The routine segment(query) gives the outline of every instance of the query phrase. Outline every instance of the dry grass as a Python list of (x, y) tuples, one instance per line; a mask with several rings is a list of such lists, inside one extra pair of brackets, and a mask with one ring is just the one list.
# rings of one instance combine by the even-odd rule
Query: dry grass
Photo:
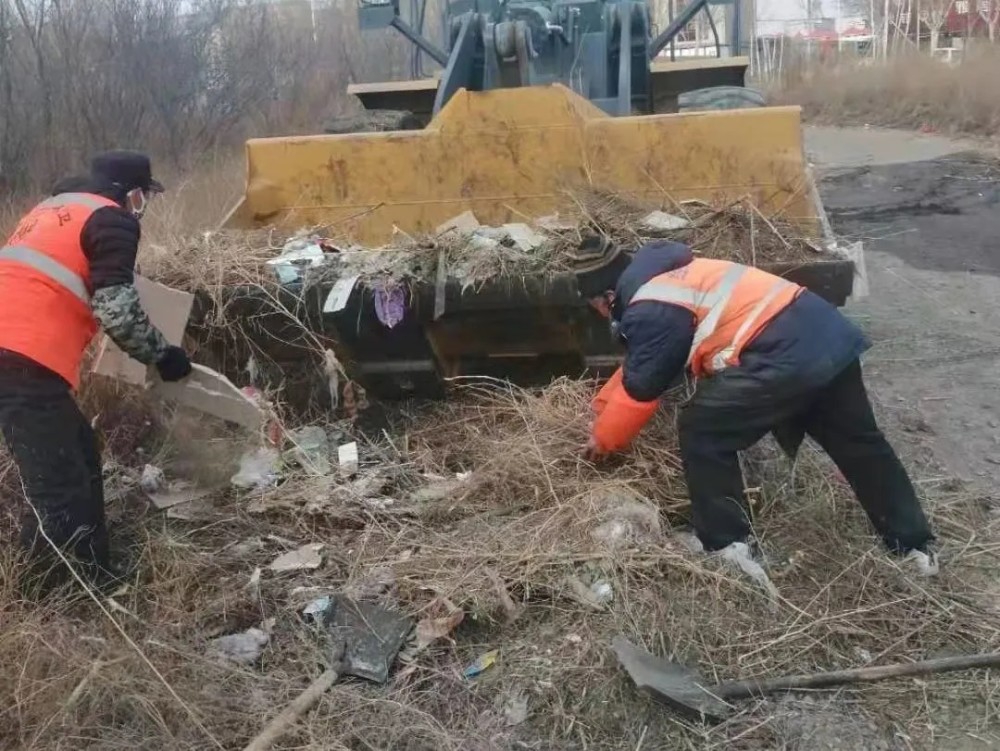
[[(306, 274), (306, 286), (352, 275), (371, 285), (436, 281), (440, 264), (444, 263), (447, 277), (472, 287), (500, 277), (561, 273), (573, 268), (568, 254), (576, 250), (583, 232), (602, 232), (630, 249), (659, 238), (685, 242), (703, 257), (728, 259), (753, 265), (813, 260), (820, 256), (820, 240), (802, 236), (801, 229), (779, 216), (767, 217), (747, 199), (716, 206), (694, 201), (668, 206), (674, 214), (690, 222), (687, 228), (665, 231), (644, 230), (640, 222), (651, 210), (661, 208), (598, 191), (573, 194), (574, 210), (562, 217), (573, 229), (537, 232), (546, 240), (533, 250), (521, 250), (511, 240), (495, 241), (468, 234), (452, 233), (414, 238), (401, 234), (396, 242), (380, 248), (360, 248), (345, 238), (332, 238), (326, 266)], [(279, 254), (289, 235), (271, 230), (249, 231), (202, 231), (197, 234), (173, 235), (162, 228), (177, 226), (206, 226), (189, 220), (185, 208), (169, 203), (160, 212), (152, 229), (153, 238), (140, 257), (140, 270), (144, 275), (173, 287), (208, 294), (218, 311), (226, 308), (226, 288), (253, 288), (274, 296), (275, 276), (265, 263)]]
[[(684, 516), (684, 493), (669, 410), (649, 428), (631, 453), (608, 468), (595, 469), (577, 458), (586, 431), (591, 383), (560, 381), (540, 393), (483, 386), (460, 390), (449, 403), (413, 409), (374, 442), (362, 443), (362, 479), (345, 485), (329, 478), (294, 478), (275, 490), (238, 497), (223, 490), (197, 520), (179, 521), (144, 512), (144, 501), (131, 490), (111, 504), (119, 541), (129, 540), (142, 563), (129, 592), (116, 597), (115, 617), (187, 706), (183, 708), (90, 601), (63, 592), (32, 603), (17, 594), (18, 563), (7, 549), (0, 568), (0, 747), (31, 749), (195, 749), (236, 748), (321, 670), (324, 652), (295, 612), (311, 598), (347, 587), (397, 604), (416, 618), (437, 614), (443, 597), (467, 613), (451, 640), (441, 640), (400, 670), (385, 689), (352, 682), (335, 687), (279, 748), (318, 749), (577, 749), (814, 748), (801, 723), (821, 711), (834, 718), (845, 747), (886, 748), (877, 739), (903, 732), (911, 748), (932, 748), (935, 732), (959, 725), (973, 733), (995, 721), (996, 677), (973, 673), (878, 685), (819, 696), (813, 710), (785, 701), (745, 703), (731, 721), (713, 728), (691, 727), (633, 691), (607, 647), (618, 631), (660, 653), (671, 654), (721, 678), (884, 663), (1000, 647), (992, 579), (997, 557), (988, 514), (962, 492), (937, 488), (927, 501), (944, 543), (945, 569), (938, 581), (915, 581), (879, 550), (843, 482), (817, 454), (806, 452), (793, 477), (779, 455), (763, 449), (747, 457), (757, 529), (767, 551), (794, 559), (775, 576), (782, 600), (774, 608), (758, 590), (709, 559), (694, 557), (656, 530), (636, 508), (654, 508), (664, 529)], [(206, 658), (207, 639), (261, 623), (276, 618), (272, 641), (258, 666), (243, 668)], [(276, 575), (265, 571), (258, 587), (250, 586), (252, 572), (294, 545), (314, 541), (327, 544), (324, 568), (312, 573)], [(605, 609), (581, 604), (568, 580), (609, 582), (615, 597)], [(637, 535), (615, 548), (594, 535), (625, 506)], [(461, 677), (461, 669), (483, 651), (500, 648), (500, 662), (475, 682)], [(508, 728), (502, 709), (517, 693), (528, 696), (529, 720)], [(445, 493), (429, 476), (452, 479), (456, 471), (472, 474)], [(183, 425), (172, 439), (194, 443), (193, 426)], [(850, 745), (859, 726), (875, 734)]]
[(925, 128), (951, 134), (994, 138), (1000, 128), (1000, 80), (995, 73), (1000, 67), (1000, 51), (987, 47), (970, 53), (968, 57), (955, 65), (950, 65), (917, 53), (894, 57), (887, 63), (864, 61), (829, 67), (815, 66), (800, 78), (786, 82), (783, 88), (774, 92), (776, 103), (800, 104), (807, 118), (815, 122), (842, 125), (869, 125), (913, 129)]

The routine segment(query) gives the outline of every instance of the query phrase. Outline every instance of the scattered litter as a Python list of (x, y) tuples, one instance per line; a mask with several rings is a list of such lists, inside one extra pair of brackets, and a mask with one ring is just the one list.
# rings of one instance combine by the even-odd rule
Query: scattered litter
[(451, 500), (461, 500), (455, 497), (467, 488), (467, 482), (472, 473), (461, 473), (461, 477), (457, 475), (454, 479), (437, 478), (433, 479), (426, 485), (413, 491), (410, 496), (410, 500), (417, 503), (430, 503)]
[(335, 313), (339, 312), (345, 308), (349, 302), (350, 296), (360, 279), (359, 275), (352, 275), (350, 276), (342, 277), (337, 280), (326, 297), (323, 307), (323, 313)]
[(145, 493), (150, 494), (155, 493), (163, 489), (166, 485), (166, 479), (163, 471), (154, 465), (146, 464), (143, 469), (139, 483), (141, 488)]
[[(475, 252), (485, 253), (497, 250), (501, 244), (501, 239), (485, 234), (482, 234), (483, 230), (479, 230), (469, 238), (469, 249)], [(456, 276), (466, 276), (463, 274), (456, 274)]]
[(663, 538), (658, 511), (651, 503), (625, 497), (620, 493), (608, 494), (607, 502), (608, 510), (604, 515), (604, 521), (592, 533), (594, 539), (611, 549), (617, 549), (631, 545), (648, 545), (659, 544)]
[(332, 604), (332, 597), (328, 595), (312, 600), (302, 611), (303, 615), (310, 616), (316, 619), (321, 618), (330, 608)]
[(736, 542), (719, 551), (719, 555), (726, 561), (734, 565), (762, 587), (773, 602), (777, 601), (779, 594), (777, 589), (760, 563), (754, 559), (748, 545), (742, 542)]
[(260, 490), (275, 486), (280, 478), (280, 456), (277, 450), (269, 447), (259, 447), (241, 455), (239, 471), (231, 479), (231, 483), (238, 488)]
[(564, 639), (568, 642), (575, 644), (579, 644), (583, 642), (583, 638), (577, 634), (573, 633), (565, 635)]
[(406, 308), (406, 295), (404, 287), (400, 285), (389, 286), (383, 285), (374, 290), (374, 307), (376, 316), (381, 323), (388, 328), (392, 329), (401, 322), (405, 316)]
[(323, 559), (321, 553), (324, 543), (311, 543), (283, 554), (269, 564), (269, 569), (276, 572), (284, 572), (298, 570), (312, 570), (321, 567)]
[(209, 652), (218, 657), (242, 664), (253, 664), (259, 659), (270, 640), (270, 636), (268, 632), (259, 628), (252, 627), (243, 632), (224, 636), (213, 639), (210, 643)]
[(496, 590), (508, 624), (512, 623), (519, 617), (521, 610), (514, 602), (509, 593), (503, 581), (497, 572), (492, 569), (486, 569), (485, 572), (491, 580)]
[(568, 575), (565, 580), (571, 598), (596, 610), (603, 610), (607, 604), (613, 600), (613, 589), (610, 583), (603, 579), (596, 579), (588, 584), (579, 577), (574, 575)]
[(590, 585), (590, 590), (593, 595), (594, 599), (598, 604), (603, 605), (610, 603), (613, 598), (613, 589), (611, 583), (601, 580)]
[(168, 482), (160, 490), (153, 492), (147, 492), (147, 496), (156, 508), (160, 510), (169, 509), (201, 499), (210, 494), (212, 490), (196, 486), (194, 483), (184, 480), (176, 480)]
[(480, 223), (473, 212), (469, 210), (452, 218), (441, 224), (435, 229), (435, 234), (440, 235), (450, 232), (456, 232), (462, 234), (472, 232), (480, 227)]
[(566, 232), (577, 229), (579, 223), (566, 219), (560, 218), (559, 213), (541, 217), (535, 220), (535, 225), (544, 230), (555, 233)]
[(190, 522), (201, 520), (211, 516), (213, 509), (211, 502), (203, 498), (199, 498), (172, 506), (166, 509), (166, 518)]
[(342, 475), (353, 476), (358, 470), (359, 462), (358, 449), (356, 441), (338, 446), (338, 461)]
[(439, 609), (443, 608), (449, 611), (447, 615), (442, 617), (426, 617), (420, 620), (416, 626), (412, 648), (407, 657), (411, 658), (423, 651), (437, 640), (448, 637), (451, 633), (464, 620), (464, 611), (446, 600), (438, 600), (431, 604), (431, 609)]
[(259, 589), (262, 573), (262, 569), (256, 566), (253, 572), (247, 585), (249, 589), (255, 590)]
[(303, 238), (295, 238), (288, 241), (284, 246), (280, 255), (266, 262), (274, 271), (280, 284), (291, 284), (300, 280), (302, 272), (305, 268), (318, 266), (324, 263), (325, 255), (321, 246), (318, 242)]
[(525, 252), (529, 252), (541, 246), (546, 240), (545, 236), (540, 234), (524, 223), (510, 223), (502, 225), (514, 246)]
[(688, 219), (657, 210), (650, 213), (640, 220), (639, 225), (641, 229), (651, 232), (667, 232), (685, 229), (691, 226), (691, 222)]
[(356, 582), (345, 587), (345, 594), (353, 599), (361, 601), (375, 599), (390, 591), (396, 583), (396, 576), (394, 570), (388, 566), (376, 566), (365, 576)]
[(470, 679), (475, 677), (481, 674), (493, 666), (497, 661), (499, 654), (499, 650), (491, 650), (482, 654), (472, 663), (463, 670), (463, 677)]
[(509, 727), (519, 725), (526, 721), (528, 714), (528, 695), (520, 692), (509, 697), (504, 707), (505, 724)]
[(329, 457), (330, 451), (329, 439), (324, 429), (318, 426), (307, 426), (290, 432), (288, 436), (293, 445), (287, 454), (298, 463), (307, 474), (314, 476), (324, 476), (331, 473), (332, 467)]

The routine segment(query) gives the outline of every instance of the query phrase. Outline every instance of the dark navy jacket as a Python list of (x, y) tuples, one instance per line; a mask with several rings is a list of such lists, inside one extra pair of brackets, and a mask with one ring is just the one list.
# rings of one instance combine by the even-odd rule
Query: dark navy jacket
[[(623, 381), (626, 392), (636, 401), (652, 401), (669, 389), (683, 374), (695, 331), (695, 317), (690, 311), (680, 306), (651, 301), (628, 304), (639, 288), (653, 277), (686, 265), (694, 259), (690, 249), (681, 244), (663, 241), (642, 247), (619, 279), (612, 313), (627, 344)], [(824, 386), (868, 348), (869, 344), (860, 330), (832, 305), (810, 291), (806, 291), (770, 322), (742, 352), (739, 367), (756, 380), (793, 385), (804, 390)]]

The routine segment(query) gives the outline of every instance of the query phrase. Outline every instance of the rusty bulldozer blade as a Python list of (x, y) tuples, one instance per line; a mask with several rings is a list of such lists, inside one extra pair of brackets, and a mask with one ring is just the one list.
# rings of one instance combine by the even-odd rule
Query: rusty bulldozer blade
[(934, 659), (911, 663), (740, 681), (725, 682), (713, 685), (707, 682), (696, 672), (677, 663), (657, 657), (636, 646), (622, 636), (616, 636), (611, 645), (623, 667), (640, 689), (689, 718), (712, 722), (721, 721), (733, 710), (730, 701), (799, 689), (814, 689), (877, 681), (894, 678), (1000, 666), (1000, 653), (990, 653)]

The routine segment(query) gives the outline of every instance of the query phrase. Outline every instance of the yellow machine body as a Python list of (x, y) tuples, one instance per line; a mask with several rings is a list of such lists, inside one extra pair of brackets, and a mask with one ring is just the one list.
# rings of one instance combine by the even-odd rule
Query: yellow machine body
[(778, 107), (625, 117), (611, 117), (563, 85), (471, 92), (460, 90), (424, 130), (256, 139), (248, 141), (246, 195), (225, 220), (225, 227), (244, 228), (267, 225), (292, 229), (321, 225), (332, 235), (344, 235), (371, 246), (387, 242), (396, 227), (410, 234), (432, 233), (440, 224), (469, 209), (484, 224), (525, 221), (571, 207), (573, 192), (589, 187), (662, 203), (696, 198), (717, 203), (751, 198), (764, 212), (778, 213), (818, 232), (820, 212), (804, 155), (799, 108)]

